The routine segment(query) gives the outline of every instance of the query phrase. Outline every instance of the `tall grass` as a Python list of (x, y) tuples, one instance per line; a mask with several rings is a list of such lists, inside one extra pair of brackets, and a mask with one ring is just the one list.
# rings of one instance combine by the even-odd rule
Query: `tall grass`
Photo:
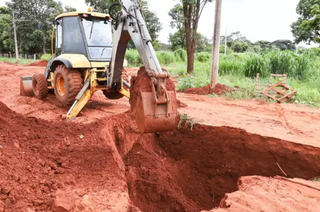
[[(298, 54), (288, 51), (272, 51), (258, 54), (232, 54), (225, 56), (220, 54), (219, 75), (219, 83), (220, 83), (233, 87), (239, 86), (241, 89), (232, 94), (227, 94), (228, 98), (249, 98), (253, 97), (253, 93), (256, 74), (260, 72), (260, 83), (268, 83), (270, 73), (283, 74), (288, 74), (287, 84), (298, 91), (297, 95), (293, 99), (294, 102), (320, 107), (320, 57), (314, 53), (306, 51)], [(190, 87), (202, 87), (209, 84), (210, 80), (211, 61), (206, 59), (199, 61), (195, 61), (195, 70), (191, 75), (187, 75), (186, 72), (187, 64), (179, 62), (169, 68), (171, 75), (180, 75), (178, 89), (183, 90)], [(197, 54), (201, 56), (206, 54)]]
[(142, 62), (139, 54), (137, 50), (132, 49), (128, 49), (126, 52), (125, 58), (127, 61), (129, 66), (141, 66)]
[[(157, 58), (162, 66), (166, 66), (177, 62), (185, 62), (186, 60), (186, 51), (182, 49), (178, 50), (174, 51), (176, 52), (164, 51), (157, 51), (156, 54)], [(133, 49), (128, 49), (126, 52), (125, 58), (127, 61), (129, 66), (141, 66), (142, 64), (141, 58), (137, 50)]]
[(160, 64), (165, 65), (166, 65), (176, 62), (176, 58), (173, 52), (165, 51), (160, 51), (156, 52), (156, 54)]
[(257, 74), (258, 73), (263, 77), (268, 77), (266, 76), (270, 73), (268, 60), (266, 60), (264, 56), (260, 55), (256, 55), (249, 57), (246, 61), (244, 67), (244, 75), (247, 77), (255, 77)]
[(271, 73), (276, 74), (287, 74), (291, 76), (294, 76), (295, 72), (296, 58), (294, 53), (290, 51), (272, 51), (274, 52), (270, 52), (268, 56), (269, 56), (270, 70)]

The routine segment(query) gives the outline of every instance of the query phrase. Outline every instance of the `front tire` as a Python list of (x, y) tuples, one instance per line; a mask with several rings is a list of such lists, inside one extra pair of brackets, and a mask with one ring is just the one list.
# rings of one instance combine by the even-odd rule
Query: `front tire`
[(34, 74), (32, 78), (32, 86), (33, 92), (36, 98), (41, 99), (42, 99), (46, 98), (48, 94), (47, 81), (44, 76), (43, 74)]
[(68, 69), (63, 65), (58, 65), (55, 70), (54, 83), (54, 92), (56, 97), (63, 106), (67, 106), (72, 104), (74, 102), (77, 95), (80, 91), (82, 87), (82, 80), (80, 72), (76, 70), (72, 70)]

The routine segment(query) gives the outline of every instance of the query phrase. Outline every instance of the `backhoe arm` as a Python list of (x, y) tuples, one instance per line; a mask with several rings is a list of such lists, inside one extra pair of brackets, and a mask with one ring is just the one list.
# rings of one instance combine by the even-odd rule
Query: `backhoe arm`
[[(166, 81), (169, 77), (169, 73), (161, 68), (152, 44), (152, 40), (149, 33), (142, 13), (140, 1), (138, 0), (120, 0), (118, 6), (121, 5), (121, 9), (112, 20), (113, 40), (113, 48), (112, 59), (108, 76), (108, 87), (112, 90), (116, 90), (120, 88), (121, 76), (123, 66), (123, 62), (130, 37), (139, 53), (147, 74), (150, 78), (151, 92), (142, 92), (138, 97), (137, 105), (131, 105), (134, 111), (136, 120), (141, 133), (173, 130), (176, 126), (176, 119), (177, 113), (175, 91), (167, 91)], [(111, 5), (108, 13), (113, 13)]]
[(118, 83), (121, 79), (121, 75), (122, 67), (128, 43), (131, 37), (134, 44), (140, 55), (143, 64), (147, 70), (152, 70), (156, 72), (163, 73), (161, 67), (157, 58), (152, 44), (152, 40), (146, 26), (141, 10), (140, 0), (119, 0), (122, 7), (121, 12), (120, 11), (112, 22), (113, 28), (113, 51), (110, 72), (110, 76), (112, 80), (110, 80), (108, 86), (112, 88), (116, 85), (111, 83)]

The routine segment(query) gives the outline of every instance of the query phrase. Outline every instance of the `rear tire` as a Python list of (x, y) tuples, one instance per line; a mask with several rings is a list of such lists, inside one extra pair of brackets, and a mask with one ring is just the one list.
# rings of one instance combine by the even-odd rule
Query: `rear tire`
[(43, 74), (34, 74), (32, 78), (32, 86), (33, 92), (36, 98), (41, 99), (42, 99), (46, 98), (48, 94), (47, 81), (44, 76)]
[(103, 93), (105, 96), (106, 97), (109, 99), (119, 99), (123, 97), (124, 97), (124, 95), (118, 92), (111, 92), (103, 91)]
[(80, 91), (82, 87), (82, 80), (80, 72), (76, 70), (72, 70), (68, 69), (63, 65), (58, 65), (55, 70), (54, 83), (54, 92), (56, 97), (63, 106), (71, 105), (74, 102), (77, 95)]

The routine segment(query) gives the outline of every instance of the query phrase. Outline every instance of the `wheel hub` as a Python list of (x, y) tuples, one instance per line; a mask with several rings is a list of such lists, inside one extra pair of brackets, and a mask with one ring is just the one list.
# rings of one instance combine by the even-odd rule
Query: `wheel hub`
[(61, 96), (64, 96), (66, 93), (66, 88), (65, 81), (63, 77), (63, 75), (62, 77), (61, 75), (57, 77), (57, 81), (56, 82), (58, 94)]

